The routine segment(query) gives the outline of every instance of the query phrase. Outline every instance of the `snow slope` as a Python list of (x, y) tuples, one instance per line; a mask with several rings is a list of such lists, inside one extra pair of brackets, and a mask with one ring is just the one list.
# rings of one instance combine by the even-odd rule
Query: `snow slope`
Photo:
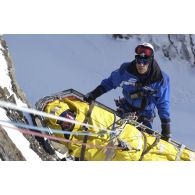
[[(132, 60), (134, 56), (134, 48), (140, 41), (137, 37), (127, 40), (116, 40), (112, 39), (111, 35), (3, 35), (7, 43), (15, 65), (16, 73), (16, 77), (20, 86), (26, 94), (33, 106), (37, 100), (44, 96), (66, 89), (73, 88), (85, 94), (96, 87), (101, 81), (124, 62)], [(180, 142), (195, 150), (195, 129), (193, 120), (195, 113), (195, 89), (192, 84), (195, 84), (195, 68), (192, 68), (190, 63), (177, 57), (171, 61), (164, 57), (161, 48), (156, 53), (156, 58), (163, 70), (170, 76), (171, 82), (171, 114), (172, 122), (171, 126), (173, 137), (176, 141)], [(121, 90), (117, 89), (107, 93), (97, 100), (115, 109), (115, 107), (113, 99), (121, 96)], [(165, 35), (147, 35), (141, 37), (142, 41), (147, 41), (151, 39), (160, 46), (166, 44), (167, 40)], [(154, 124), (154, 129), (160, 129), (160, 124), (157, 118)]]
[[(38, 156), (34, 151), (29, 148), (30, 144), (27, 140), (23, 135), (23, 134), (17, 131), (4, 126), (2, 126), (6, 131), (11, 140), (12, 140), (17, 147), (22, 153), (26, 160), (33, 161), (39, 161), (41, 160)], [(10, 76), (9, 78), (7, 63), (3, 54), (1, 44), (0, 45), (0, 79), (1, 77), (0, 83), (0, 87), (5, 88), (6, 86), (10, 94), (14, 94), (14, 92), (12, 90), (12, 86)], [(10, 121), (6, 114), (5, 110), (2, 108), (0, 108), (0, 120), (3, 121)], [(28, 107), (23, 102), (14, 95), (15, 98), (18, 106)], [(13, 127), (12, 125), (11, 127)]]

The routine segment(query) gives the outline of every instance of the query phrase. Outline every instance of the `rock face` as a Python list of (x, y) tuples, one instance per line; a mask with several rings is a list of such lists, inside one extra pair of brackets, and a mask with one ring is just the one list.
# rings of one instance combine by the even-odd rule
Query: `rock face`
[(164, 35), (141, 35), (123, 34), (113, 34), (112, 38), (117, 39), (124, 39), (129, 40), (127, 39), (135, 38), (142, 42), (143, 41), (149, 42), (154, 45), (155, 51), (161, 49), (165, 57), (169, 59), (170, 60), (175, 58), (176, 56), (183, 60), (185, 60), (189, 62), (194, 66), (195, 66), (195, 35), (175, 34), (177, 35), (172, 34)]
[[(11, 87), (14, 94), (10, 94), (9, 89), (8, 91), (7, 87), (2, 87), (1, 79), (0, 82), (0, 100), (9, 102), (13, 103), (17, 103), (16, 102), (14, 95), (24, 103), (28, 105), (28, 107), (32, 107), (31, 106), (22, 90), (20, 88), (16, 80), (14, 66), (8, 51), (8, 48), (6, 44), (5, 39), (4, 41), (1, 35), (0, 38), (0, 43), (2, 55), (4, 56), (7, 66), (7, 71), (11, 80)], [(18, 161), (22, 161), (26, 159), (25, 158), (14, 143), (12, 141), (9, 137), (5, 130), (0, 125), (0, 160)], [(24, 136), (29, 142), (29, 150), (31, 149), (38, 154), (39, 157), (43, 160), (56, 160), (56, 156), (53, 156), (49, 154), (44, 150), (44, 146), (42, 142), (42, 139), (36, 139), (36, 137), (28, 135), (24, 135)], [(12, 110), (6, 108), (0, 108), (1, 110), (4, 109), (6, 112), (6, 114), (11, 121), (16, 121), (24, 123), (28, 123), (27, 119), (24, 117), (23, 113), (18, 111)], [(2, 62), (0, 62), (0, 66), (2, 66)], [(0, 114), (1, 116), (1, 112), (0, 110)]]
[[(0, 156), (1, 160), (25, 160), (25, 158), (12, 141), (9, 137), (5, 130), (1, 127), (0, 130)], [(22, 96), (21, 90), (19, 93), (18, 89), (19, 89), (17, 84), (15, 81), (14, 72), (12, 64), (11, 59), (8, 54), (7, 47), (5, 41), (0, 36), (1, 51), (3, 54), (7, 62), (7, 66), (9, 70), (9, 75), (12, 81), (13, 91), (15, 91), (17, 95), (21, 94)], [(15, 103), (15, 100), (13, 95), (10, 95), (10, 94), (7, 88), (5, 86), (4, 88), (0, 87), (0, 100), (7, 101)], [(25, 102), (24, 95), (23, 97), (23, 98)], [(8, 110), (6, 110), (7, 112), (8, 114)], [(1, 67), (1, 63), (0, 65)]]
[(0, 128), (0, 156), (1, 160), (17, 161), (21, 161), (25, 160), (25, 159), (21, 152), (20, 152), (12, 141), (7, 134), (4, 129)]

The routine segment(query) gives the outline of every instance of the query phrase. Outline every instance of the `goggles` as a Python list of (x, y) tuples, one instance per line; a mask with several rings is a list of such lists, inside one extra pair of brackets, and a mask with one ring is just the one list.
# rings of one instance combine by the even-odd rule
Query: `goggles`
[[(63, 131), (64, 130), (71, 131), (74, 125), (74, 124), (69, 122), (63, 121), (58, 121), (58, 123), (61, 127)], [(60, 116), (66, 118), (67, 119), (74, 120), (75, 119), (74, 114), (69, 111), (67, 111), (63, 112)]]
[(143, 57), (152, 57), (153, 55), (153, 50), (151, 48), (147, 47), (141, 45), (141, 46), (136, 47), (135, 51), (137, 55), (143, 55)]
[(140, 58), (136, 58), (137, 65), (138, 64), (149, 65), (151, 61), (151, 59)]

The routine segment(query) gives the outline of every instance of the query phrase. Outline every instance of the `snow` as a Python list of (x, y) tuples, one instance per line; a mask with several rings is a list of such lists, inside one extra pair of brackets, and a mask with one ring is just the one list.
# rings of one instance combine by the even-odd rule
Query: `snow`
[[(8, 44), (9, 49), (15, 65), (17, 79), (21, 87), (28, 97), (33, 106), (36, 101), (44, 96), (66, 89), (73, 88), (85, 94), (96, 87), (105, 77), (108, 77), (111, 72), (119, 67), (124, 62), (130, 61), (134, 56), (134, 48), (140, 41), (136, 38), (128, 40), (116, 40), (112, 39), (111, 35), (5, 35), (4, 37)], [(161, 50), (156, 51), (156, 58), (163, 70), (170, 76), (171, 82), (171, 126), (173, 139), (195, 150), (195, 129), (193, 121), (193, 117), (195, 114), (195, 89), (192, 84), (195, 83), (195, 69), (187, 62), (178, 58), (172, 61), (170, 61), (164, 57)], [(113, 99), (121, 96), (121, 89), (119, 88), (101, 96), (98, 100), (108, 106), (115, 108)], [(153, 35), (153, 37), (157, 44), (162, 45), (166, 44), (166, 39), (164, 35)], [(158, 116), (154, 123), (154, 129), (161, 131)], [(143, 35), (142, 37), (143, 41), (147, 41), (152, 35)]]
[[(30, 149), (29, 144), (29, 143), (24, 136), (20, 132), (4, 126), (2, 124), (3, 129), (8, 133), (8, 135), (17, 147), (22, 153), (26, 160), (33, 161), (41, 160), (38, 156), (34, 151)], [(13, 94), (13, 92), (11, 88), (11, 80), (8, 74), (7, 64), (2, 52), (2, 50), (0, 52), (0, 79), (1, 77), (0, 87), (4, 88), (6, 86), (10, 94)], [(3, 121), (10, 121), (8, 117), (7, 118), (6, 113), (4, 109), (0, 108), (0, 120)], [(23, 106), (27, 106), (23, 103), (15, 96), (17, 104)], [(2, 48), (0, 44), (0, 49), (2, 49)]]
[(6, 60), (5, 59), (2, 52), (2, 47), (0, 43), (0, 76), (1, 80), (0, 85), (2, 88), (7, 87), (8, 91), (11, 92), (11, 80), (9, 76), (8, 75)]
[[(21, 152), (22, 152), (22, 154), (28, 162), (29, 161), (41, 161), (41, 160), (38, 156), (33, 150), (29, 149), (29, 143), (19, 131), (15, 130), (13, 130), (12, 127), (16, 128), (12, 125), (8, 125), (9, 127), (4, 127), (6, 126), (2, 125), (3, 129), (8, 133), (8, 135), (10, 138)], [(1, 117), (1, 121), (10, 121), (9, 119), (6, 115), (5, 110), (4, 111), (1, 107), (0, 109)], [(9, 128), (10, 126), (11, 128)]]

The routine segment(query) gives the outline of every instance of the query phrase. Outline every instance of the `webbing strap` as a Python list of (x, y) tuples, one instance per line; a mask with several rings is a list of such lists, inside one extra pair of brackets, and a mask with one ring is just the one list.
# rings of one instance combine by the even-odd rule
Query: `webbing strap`
[(184, 149), (185, 149), (185, 145), (182, 144), (178, 151), (177, 155), (175, 160), (178, 161), (182, 160), (181, 159), (181, 156)]
[(152, 145), (147, 148), (144, 150), (143, 151), (139, 160), (140, 161), (142, 161), (144, 156), (154, 147), (158, 144), (160, 140), (160, 136), (157, 136), (155, 140)]
[[(109, 161), (112, 160), (113, 156), (114, 158), (115, 153), (115, 149), (113, 148), (109, 148), (107, 149), (106, 150), (105, 155), (106, 153), (105, 161)], [(115, 139), (111, 140), (107, 146), (111, 146), (114, 147), (116, 145), (117, 147), (118, 143), (117, 138), (113, 138)]]
[[(80, 157), (80, 161), (84, 161), (85, 154), (86, 148), (86, 144), (89, 136), (87, 135), (85, 135), (83, 139), (83, 144), (81, 150)], [(92, 101), (90, 105), (89, 104), (89, 109), (85, 117), (85, 119), (83, 123), (88, 124), (92, 111), (95, 105), (95, 101)], [(84, 126), (83, 129), (83, 130), (87, 132), (88, 130), (88, 128)]]
[(190, 155), (190, 160), (193, 161), (195, 160), (195, 153), (190, 151), (189, 157)]
[[(115, 154), (115, 150), (113, 149), (107, 149), (105, 155), (106, 153), (105, 161), (111, 161)], [(112, 144), (111, 143), (111, 145), (112, 145)]]
[(145, 152), (147, 148), (147, 138), (144, 132), (140, 131), (143, 136), (144, 140), (144, 147), (141, 155), (139, 161), (142, 160), (143, 157), (142, 156)]

